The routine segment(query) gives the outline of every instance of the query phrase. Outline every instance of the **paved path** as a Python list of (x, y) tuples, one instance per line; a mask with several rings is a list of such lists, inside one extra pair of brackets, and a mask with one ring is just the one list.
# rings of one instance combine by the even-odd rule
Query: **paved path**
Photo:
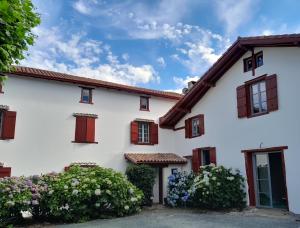
[(300, 228), (300, 222), (297, 222), (295, 216), (285, 215), (281, 212), (279, 214), (275, 212), (275, 214), (271, 212), (257, 211), (253, 213), (245, 212), (242, 213), (238, 212), (225, 213), (211, 212), (205, 213), (193, 210), (185, 209), (170, 209), (166, 208), (162, 209), (147, 209), (139, 214), (127, 217), (112, 219), (102, 219), (80, 224), (61, 225), (57, 227), (66, 228), (70, 227), (79, 228), (97, 227), (106, 228), (161, 228), (228, 228)]

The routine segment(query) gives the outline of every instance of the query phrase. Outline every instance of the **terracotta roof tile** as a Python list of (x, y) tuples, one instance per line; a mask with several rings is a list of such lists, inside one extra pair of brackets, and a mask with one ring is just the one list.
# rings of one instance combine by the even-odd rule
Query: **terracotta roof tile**
[(136, 164), (182, 164), (187, 162), (188, 161), (184, 158), (172, 153), (125, 153), (124, 155), (126, 159)]
[(162, 91), (138, 87), (125, 85), (96, 79), (85, 77), (81, 77), (73, 75), (57, 72), (39, 69), (33, 68), (28, 67), (16, 66), (15, 71), (11, 72), (11, 75), (15, 75), (31, 77), (36, 78), (66, 82), (95, 87), (99, 87), (123, 91), (134, 93), (143, 94), (172, 99), (179, 100), (183, 95), (177, 93), (171, 92)]

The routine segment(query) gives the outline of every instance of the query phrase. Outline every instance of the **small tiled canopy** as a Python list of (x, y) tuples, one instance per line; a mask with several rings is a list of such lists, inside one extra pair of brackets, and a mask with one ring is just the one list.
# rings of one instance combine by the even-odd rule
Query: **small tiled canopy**
[(188, 161), (184, 158), (172, 153), (125, 153), (125, 158), (129, 161), (135, 164), (183, 164), (187, 162)]

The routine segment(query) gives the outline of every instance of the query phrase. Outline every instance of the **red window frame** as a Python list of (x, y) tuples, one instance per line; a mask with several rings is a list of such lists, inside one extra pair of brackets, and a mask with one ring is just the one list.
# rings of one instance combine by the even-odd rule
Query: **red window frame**
[[(79, 102), (81, 103), (88, 104), (93, 104), (93, 88), (81, 87), (80, 86), (81, 90), (81, 97)], [(83, 92), (84, 90), (88, 90), (89, 92), (89, 101), (87, 102), (83, 100)]]
[[(143, 111), (150, 111), (149, 106), (149, 97), (144, 96), (140, 96), (140, 110)], [(142, 107), (142, 100), (145, 99), (147, 103), (147, 107), (146, 108)]]

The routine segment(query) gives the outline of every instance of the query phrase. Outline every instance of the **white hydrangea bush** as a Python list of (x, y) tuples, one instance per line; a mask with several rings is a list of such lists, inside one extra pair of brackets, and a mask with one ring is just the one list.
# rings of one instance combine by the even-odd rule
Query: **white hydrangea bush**
[(205, 166), (201, 166), (200, 169), (199, 175), (195, 177), (194, 181), (189, 191), (190, 196), (191, 194), (193, 206), (201, 208), (216, 209), (236, 208), (240, 209), (244, 208), (246, 204), (245, 199), (246, 195), (245, 190), (245, 181), (244, 177), (240, 174), (239, 170), (234, 170), (226, 168), (223, 166), (216, 166), (213, 164)]

